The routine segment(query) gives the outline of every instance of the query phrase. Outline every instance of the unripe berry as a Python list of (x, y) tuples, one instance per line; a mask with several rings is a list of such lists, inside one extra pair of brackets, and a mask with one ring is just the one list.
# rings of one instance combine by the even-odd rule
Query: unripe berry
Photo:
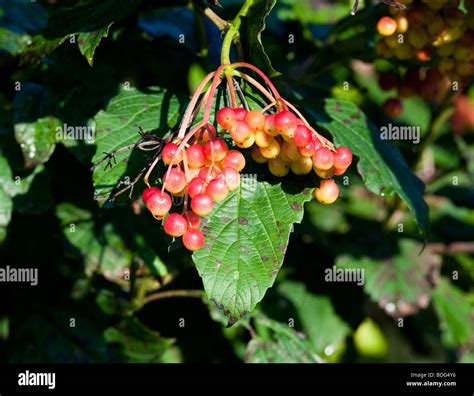
[(225, 107), (220, 109), (217, 113), (217, 121), (220, 126), (224, 129), (229, 130), (234, 124), (236, 120), (236, 115), (233, 109), (228, 107)]
[(316, 152), (313, 157), (313, 162), (315, 167), (319, 169), (326, 170), (330, 169), (334, 164), (334, 156), (333, 152), (329, 149), (324, 147), (320, 147)]
[(394, 118), (395, 118), (399, 117), (402, 112), (403, 109), (402, 104), (400, 100), (396, 98), (390, 98), (385, 101), (382, 107), (383, 112), (388, 116)]
[(339, 190), (337, 184), (331, 179), (326, 180), (322, 180), (319, 188), (314, 189), (314, 196), (320, 203), (327, 204), (331, 204), (335, 202), (339, 195)]
[(165, 192), (163, 192), (155, 187), (147, 189), (143, 192), (144, 203), (147, 208), (153, 215), (157, 219), (162, 219), (169, 211), (171, 209), (172, 203), (170, 196)]
[(243, 170), (245, 166), (246, 162), (245, 158), (241, 152), (237, 150), (230, 150), (222, 162), (223, 167), (231, 167), (235, 169), (239, 172)]
[(322, 179), (327, 179), (332, 178), (335, 174), (336, 169), (333, 167), (327, 170), (323, 170), (316, 167), (314, 167), (314, 170), (317, 175)]
[(274, 138), (263, 131), (257, 131), (255, 134), (255, 142), (257, 146), (262, 147), (268, 147)]
[(313, 139), (307, 146), (298, 148), (298, 152), (301, 156), (306, 157), (312, 157), (315, 153), (321, 146), (321, 144), (319, 140)]
[(302, 157), (297, 161), (295, 161), (289, 164), (292, 172), (297, 175), (304, 175), (310, 173), (313, 167), (313, 163), (311, 159), (312, 158)]
[(271, 173), (276, 176), (278, 177), (282, 177), (288, 174), (289, 170), (289, 164), (279, 158), (274, 158), (276, 159), (270, 159), (268, 162), (268, 167)]
[(296, 128), (293, 139), (296, 146), (299, 147), (304, 147), (308, 145), (311, 141), (313, 136), (312, 137), (312, 133), (306, 126), (302, 125), (300, 125)]
[(192, 251), (196, 251), (203, 247), (205, 243), (205, 239), (201, 231), (194, 229), (189, 229), (184, 235), (182, 239), (184, 245), (188, 250)]
[(253, 133), (249, 136), (250, 137), (242, 142), (236, 142), (236, 145), (241, 148), (248, 148), (252, 146), (254, 144), (255, 140), (255, 136)]
[(251, 156), (254, 161), (258, 163), (264, 163), (268, 161), (268, 159), (263, 156), (260, 151), (259, 147), (254, 147), (251, 152)]
[(297, 120), (296, 116), (292, 113), (288, 111), (281, 111), (275, 115), (274, 120), (274, 127), (277, 132), (283, 135), (286, 135), (292, 137), (295, 130), (297, 126)]
[(396, 32), (397, 28), (397, 23), (393, 18), (385, 16), (380, 19), (377, 24), (377, 30), (381, 35), (386, 36), (390, 36)]
[(265, 123), (265, 117), (260, 111), (256, 110), (252, 110), (247, 113), (245, 117), (245, 121), (253, 131), (263, 131)]
[(398, 33), (404, 33), (407, 31), (409, 27), (409, 22), (407, 17), (403, 15), (400, 15), (395, 18), (397, 26), (397, 29)]
[(185, 188), (186, 184), (186, 179), (185, 175), (180, 168), (172, 168), (170, 171), (165, 173), (163, 180), (164, 185), (166, 186), (166, 190), (173, 194), (177, 194), (181, 192)]
[(280, 145), (276, 139), (274, 139), (270, 144), (269, 146), (264, 148), (260, 148), (260, 151), (263, 157), (270, 159), (276, 158), (279, 155), (280, 151)]
[(193, 212), (191, 211), (186, 211), (184, 215), (184, 216), (187, 221), (188, 225), (188, 229), (198, 229), (200, 225), (201, 219), (200, 217)]
[(246, 109), (242, 108), (235, 108), (233, 109), (235, 114), (236, 120), (240, 121), (244, 121), (246, 114), (248, 113)]
[(206, 193), (202, 193), (194, 196), (191, 201), (191, 208), (194, 213), (199, 216), (205, 216), (211, 212), (213, 208), (213, 201), (210, 195)]
[(186, 151), (186, 156), (189, 167), (194, 168), (200, 168), (205, 165), (204, 164), (206, 159), (204, 152), (204, 150), (202, 146), (198, 144), (192, 144)]
[(167, 165), (171, 164), (173, 161), (173, 164), (177, 164), (181, 162), (182, 160), (182, 150), (176, 157), (176, 153), (178, 149), (178, 145), (174, 143), (170, 142), (172, 143), (168, 143), (163, 147), (162, 154), (161, 153), (163, 162)]
[(224, 179), (227, 185), (228, 191), (232, 191), (238, 187), (239, 187), (240, 183), (240, 175), (238, 171), (233, 168), (229, 167), (224, 167), (222, 170), (222, 176)]
[(229, 191), (226, 182), (224, 178), (219, 177), (210, 181), (206, 189), (206, 193), (211, 196), (211, 198), (215, 201), (219, 202), (223, 200), (227, 197)]
[(342, 146), (337, 148), (335, 153), (334, 154), (334, 167), (337, 169), (346, 169), (351, 164), (352, 160), (352, 151), (347, 148)]
[(205, 192), (206, 187), (206, 183), (204, 178), (200, 177), (196, 177), (191, 180), (189, 184), (188, 183), (187, 191), (190, 197), (193, 198), (194, 196), (202, 193)]
[(248, 124), (244, 121), (235, 121), (234, 125), (232, 126), (230, 130), (230, 134), (233, 140), (237, 143), (241, 143), (245, 141), (250, 138), (253, 133), (252, 130)]
[(174, 237), (178, 237), (182, 236), (186, 232), (188, 227), (188, 223), (186, 219), (181, 215), (177, 213), (170, 213), (165, 219), (163, 224), (165, 232), (169, 235)]
[(293, 143), (289, 143), (286, 141), (284, 141), (281, 146), (280, 155), (280, 157), (284, 160), (288, 162), (296, 161), (300, 159), (301, 155), (299, 154), (298, 149)]
[(204, 151), (207, 159), (218, 162), (224, 159), (228, 151), (228, 147), (224, 140), (220, 139), (214, 139), (214, 140), (207, 142), (204, 147)]
[(270, 114), (265, 117), (264, 132), (269, 135), (271, 136), (275, 136), (279, 133), (275, 130), (274, 123), (275, 114)]

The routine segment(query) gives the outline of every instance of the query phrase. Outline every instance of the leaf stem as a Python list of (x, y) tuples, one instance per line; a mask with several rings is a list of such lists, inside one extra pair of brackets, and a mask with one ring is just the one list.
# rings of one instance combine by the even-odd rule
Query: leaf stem
[(143, 306), (150, 302), (166, 298), (181, 297), (197, 298), (201, 298), (204, 296), (204, 292), (201, 290), (195, 290), (177, 289), (175, 290), (163, 291), (151, 294), (143, 298), (140, 305)]

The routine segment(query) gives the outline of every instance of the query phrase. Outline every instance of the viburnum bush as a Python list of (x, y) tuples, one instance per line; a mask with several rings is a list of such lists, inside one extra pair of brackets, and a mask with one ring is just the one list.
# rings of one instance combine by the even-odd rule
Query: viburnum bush
[[(200, 82), (183, 116), (177, 136), (163, 146), (161, 153), (161, 161), (168, 167), (163, 175), (161, 188), (149, 185), (149, 176), (160, 159), (156, 158), (143, 179), (148, 186), (142, 193), (143, 203), (157, 220), (163, 220), (164, 232), (175, 238), (182, 237), (184, 246), (191, 251), (199, 250), (205, 243), (205, 238), (199, 229), (200, 218), (206, 216), (212, 211), (215, 202), (224, 201), (229, 193), (240, 186), (240, 173), (245, 170), (246, 160), (240, 149), (251, 149), (251, 159), (260, 164), (267, 164), (269, 172), (278, 177), (286, 177), (290, 172), (294, 175), (306, 175), (313, 172), (323, 180), (314, 191), (314, 197), (323, 204), (333, 204), (339, 196), (339, 189), (332, 177), (343, 175), (352, 161), (352, 153), (347, 147), (341, 146), (336, 148), (329, 140), (318, 133), (292, 104), (282, 98), (268, 77), (256, 67), (247, 63), (239, 62), (220, 66), (216, 71), (209, 74)], [(237, 98), (234, 76), (247, 82), (260, 92), (267, 100), (262, 109), (249, 108), (243, 92), (242, 101), (245, 107), (240, 107)], [(223, 83), (227, 85), (231, 107), (216, 108), (216, 120), (220, 130), (216, 129), (209, 118), (219, 86)], [(183, 197), (183, 203), (179, 205), (181, 213), (169, 213), (173, 205), (173, 197)], [(268, 88), (242, 70), (254, 71)], [(193, 123), (202, 109), (203, 115), (199, 122)], [(230, 137), (230, 143), (225, 142)]]
[[(473, 0), (292, 1), (288, 0), (111, 0), (25, 1), (5, 0), (0, 2), (0, 295), (8, 303), (0, 313), (0, 354), (15, 362), (65, 361), (186, 362), (341, 362), (474, 361), (473, 187), (474, 145)], [(6, 269), (38, 268), (39, 282), (34, 288), (4, 282)]]

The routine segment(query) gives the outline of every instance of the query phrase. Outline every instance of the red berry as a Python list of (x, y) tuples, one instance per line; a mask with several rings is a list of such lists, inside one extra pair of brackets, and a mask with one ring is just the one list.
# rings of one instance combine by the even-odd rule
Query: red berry
[(277, 132), (283, 135), (292, 136), (297, 125), (297, 120), (296, 116), (292, 113), (288, 111), (281, 111), (275, 115), (274, 120), (274, 127)]
[(203, 167), (199, 172), (199, 177), (203, 178), (207, 182), (215, 178), (220, 174), (219, 170), (215, 167), (214, 166), (209, 174), (209, 167)]
[(249, 139), (252, 134), (252, 130), (248, 124), (244, 121), (236, 121), (230, 130), (230, 134), (233, 140), (237, 143), (241, 143)]
[(426, 47), (419, 49), (416, 52), (416, 56), (420, 61), (425, 62), (429, 61), (431, 58), (431, 52), (430, 48)]
[(385, 101), (382, 107), (383, 112), (388, 116), (392, 118), (396, 118), (399, 117), (403, 110), (403, 108), (402, 104), (400, 100), (396, 98), (390, 98)]
[(334, 156), (334, 167), (337, 169), (346, 169), (351, 164), (352, 160), (352, 151), (347, 148), (342, 146), (337, 148), (335, 153)]
[(231, 167), (224, 167), (222, 170), (222, 174), (227, 185), (229, 191), (232, 191), (240, 185), (240, 176), (239, 172), (235, 169)]
[(245, 121), (250, 127), (253, 131), (263, 131), (263, 130), (265, 123), (265, 117), (260, 111), (256, 110), (252, 110), (247, 113), (245, 117)]
[(182, 172), (180, 168), (172, 168), (170, 171), (165, 173), (163, 180), (164, 185), (166, 186), (166, 190), (173, 194), (177, 194), (181, 192), (185, 188), (186, 184), (186, 175)]
[(346, 172), (347, 168), (338, 169), (334, 168), (334, 175), (338, 176), (342, 175)]
[(233, 109), (236, 117), (236, 120), (241, 121), (243, 121), (244, 120), (247, 113), (248, 113), (246, 109), (242, 108), (235, 108)]
[(202, 146), (198, 144), (192, 144), (186, 151), (186, 156), (189, 167), (194, 168), (201, 168), (205, 163), (206, 158), (205, 157), (204, 150)]
[(192, 251), (196, 251), (203, 247), (205, 243), (205, 239), (204, 236), (201, 231), (194, 229), (189, 229), (184, 235), (182, 240), (184, 245), (188, 250)]
[(311, 141), (313, 136), (311, 131), (305, 126), (303, 125), (298, 125), (294, 133), (293, 140), (297, 147), (304, 147), (308, 145)]
[(298, 151), (301, 156), (306, 157), (312, 157), (315, 153), (321, 146), (319, 140), (317, 140), (313, 139), (307, 146), (303, 147), (298, 147)]
[(228, 149), (227, 145), (224, 140), (220, 139), (214, 139), (214, 140), (207, 142), (204, 147), (205, 154), (207, 159), (211, 161), (213, 160), (218, 162), (224, 159), (227, 153)]
[(235, 169), (239, 172), (243, 170), (245, 166), (246, 162), (245, 158), (241, 152), (237, 150), (230, 150), (227, 154), (225, 158), (222, 162), (223, 167), (231, 167)]
[[(169, 211), (171, 209), (172, 203), (170, 196), (165, 192), (163, 192), (155, 187), (153, 187), (144, 191), (142, 196), (145, 198), (146, 195), (145, 205), (149, 211), (153, 214), (154, 217), (158, 219), (162, 219)], [(146, 191), (150, 189), (152, 191)]]
[(204, 192), (206, 188), (206, 183), (204, 178), (198, 176), (198, 177), (193, 178), (188, 185), (187, 189), (188, 195), (192, 198), (196, 195), (200, 194)]
[(163, 224), (165, 232), (169, 235), (174, 237), (178, 237), (182, 236), (186, 232), (188, 227), (188, 223), (186, 219), (181, 215), (177, 213), (170, 213), (165, 219)]
[(275, 136), (279, 133), (275, 130), (274, 123), (275, 114), (270, 114), (265, 117), (264, 132), (269, 135), (274, 136)]
[(219, 202), (223, 200), (227, 197), (229, 191), (226, 182), (224, 178), (219, 178), (219, 177), (210, 181), (206, 189), (206, 193), (211, 196), (211, 198), (215, 201)]
[(145, 189), (142, 194), (142, 198), (144, 203), (146, 203), (147, 199), (151, 196), (155, 194), (160, 193), (160, 189), (159, 189), (156, 187), (151, 187), (146, 189)]
[(313, 162), (315, 167), (323, 170), (327, 170), (334, 166), (334, 155), (332, 151), (327, 148), (323, 147), (317, 150), (313, 157)]
[(219, 110), (217, 114), (217, 121), (218, 123), (222, 128), (227, 130), (230, 129), (235, 122), (236, 120), (236, 115), (233, 109), (228, 107), (224, 107)]
[(192, 198), (191, 203), (191, 208), (194, 213), (199, 216), (205, 216), (211, 212), (213, 208), (213, 201), (210, 195), (206, 193), (202, 193), (197, 195), (196, 195)]
[(385, 16), (380, 19), (377, 24), (377, 29), (380, 34), (384, 36), (389, 36), (395, 33), (397, 28), (397, 24), (395, 20), (393, 18)]
[(398, 80), (397, 75), (393, 73), (388, 72), (386, 73), (381, 73), (379, 76), (378, 81), (380, 86), (382, 90), (387, 91), (396, 88), (398, 84)]
[(172, 163), (173, 161), (173, 164), (177, 164), (181, 162), (182, 160), (182, 150), (176, 157), (176, 153), (178, 149), (178, 145), (174, 143), (168, 143), (163, 147), (162, 154), (162, 159), (164, 163), (168, 165)]
[(331, 204), (336, 201), (339, 195), (339, 190), (337, 184), (331, 179), (326, 180), (321, 180), (320, 187), (315, 189), (313, 194), (316, 199), (321, 203), (326, 204)]
[(184, 215), (188, 223), (188, 229), (198, 229), (200, 225), (201, 219), (200, 217), (193, 212), (191, 211), (186, 211)]

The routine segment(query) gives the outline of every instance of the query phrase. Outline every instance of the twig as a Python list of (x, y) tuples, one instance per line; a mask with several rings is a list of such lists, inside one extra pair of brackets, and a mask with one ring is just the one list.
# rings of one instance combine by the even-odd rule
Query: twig
[(161, 291), (144, 297), (141, 303), (142, 306), (150, 302), (166, 298), (179, 297), (201, 298), (204, 296), (204, 292), (201, 290), (182, 290), (176, 289), (178, 290)]
[[(402, 4), (395, 0), (380, 0), (381, 2), (394, 7), (402, 10), (407, 8), (406, 7), (406, 6)], [(354, 5), (351, 12), (351, 15), (355, 15), (358, 10), (360, 0), (355, 0)]]
[[(201, 12), (215, 24), (218, 29), (222, 31), (227, 29), (229, 25), (228, 22), (223, 19), (214, 12), (210, 7), (206, 6), (203, 2), (198, 0), (194, 0), (193, 2), (196, 8)], [(214, 5), (220, 6), (222, 7), (218, 1), (214, 1)]]

